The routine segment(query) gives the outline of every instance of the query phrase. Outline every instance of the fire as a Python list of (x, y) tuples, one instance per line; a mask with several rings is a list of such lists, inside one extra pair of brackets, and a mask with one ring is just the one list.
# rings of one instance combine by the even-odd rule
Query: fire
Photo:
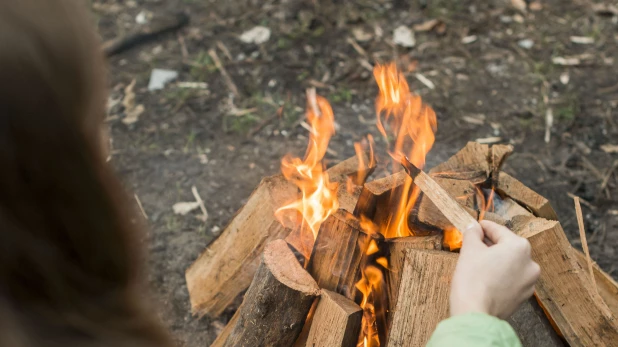
[(363, 310), (361, 337), (359, 342), (358, 347), (375, 347), (380, 346), (380, 343), (377, 329), (376, 314), (376, 309), (374, 304), (375, 294), (376, 290), (382, 286), (384, 281), (382, 271), (378, 268), (372, 265), (369, 265), (364, 268), (362, 272), (362, 276), (360, 281), (356, 283), (356, 287), (362, 294), (362, 299), (360, 306)]
[[(377, 126), (382, 135), (388, 140), (387, 126), (394, 135), (394, 140), (389, 142), (389, 154), (394, 158), (393, 171), (399, 171), (399, 158), (405, 154), (415, 166), (422, 168), (425, 163), (425, 157), (432, 147), (435, 140), (435, 133), (437, 126), (437, 121), (435, 113), (429, 106), (423, 104), (420, 97), (411, 93), (403, 73), (399, 72), (395, 64), (385, 65), (375, 65), (374, 76), (379, 88), (379, 94), (376, 101)], [(413, 235), (413, 231), (409, 228), (407, 219), (420, 193), (413, 183), (411, 179), (407, 179), (400, 194), (392, 194), (394, 199), (391, 203), (397, 207), (390, 219), (381, 232), (387, 237), (403, 237)]]
[[(481, 188), (477, 187), (477, 196), (480, 213), (479, 214), (479, 221), (483, 220), (487, 211), (493, 212), (495, 207), (494, 203), (495, 195), (495, 190), (492, 188), (486, 200), (485, 195)], [(448, 246), (450, 251), (456, 250), (461, 248), (463, 239), (463, 235), (460, 231), (453, 227), (450, 227), (444, 230), (444, 244)]]
[(306, 116), (311, 128), (309, 142), (304, 158), (293, 157), (289, 155), (283, 158), (281, 168), (283, 175), (300, 189), (301, 195), (300, 199), (280, 208), (276, 212), (276, 216), (281, 220), (285, 211), (294, 210), (300, 213), (303, 219), (303, 229), (308, 227), (312, 234), (315, 241), (321, 223), (337, 210), (339, 206), (337, 198), (337, 184), (330, 182), (328, 174), (324, 169), (322, 160), (327, 150), (330, 139), (335, 134), (334, 115), (331, 107), (326, 99), (315, 94), (315, 89), (308, 89), (307, 94), (307, 109)]
[(449, 227), (444, 230), (444, 243), (448, 246), (450, 251), (453, 251), (461, 248), (463, 239), (463, 235), (459, 230), (454, 227)]

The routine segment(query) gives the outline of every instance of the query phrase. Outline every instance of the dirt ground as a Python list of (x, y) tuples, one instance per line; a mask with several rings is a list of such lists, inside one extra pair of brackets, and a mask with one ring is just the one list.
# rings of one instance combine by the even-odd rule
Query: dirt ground
[[(411, 88), (438, 112), (437, 142), (428, 157), (428, 168), (446, 159), (469, 141), (497, 136), (500, 143), (512, 143), (516, 150), (504, 169), (550, 200), (573, 244), (581, 248), (571, 194), (581, 196), (592, 257), (615, 278), (618, 274), (618, 147), (618, 117), (618, 14), (595, 13), (592, 1), (537, 1), (524, 13), (499, 1), (429, 0), (425, 8), (418, 2), (375, 0), (341, 1), (259, 0), (93, 0), (93, 9), (104, 41), (140, 28), (135, 17), (149, 21), (183, 11), (190, 15), (191, 23), (176, 34), (167, 34), (150, 43), (143, 44), (110, 59), (110, 88), (112, 99), (123, 99), (126, 87), (135, 79), (135, 102), (145, 107), (137, 122), (126, 124), (127, 110), (118, 104), (110, 108), (108, 118), (113, 136), (113, 164), (141, 202), (150, 224), (149, 251), (150, 281), (161, 315), (180, 346), (208, 346), (229, 317), (229, 313), (216, 321), (206, 317), (199, 320), (191, 316), (184, 271), (221, 230), (263, 176), (278, 173), (280, 160), (288, 152), (302, 156), (308, 135), (302, 125), (305, 89), (312, 86), (332, 102), (339, 131), (330, 144), (329, 163), (354, 155), (352, 144), (370, 132), (376, 136), (374, 102), (377, 88), (370, 71), (372, 63), (396, 61), (407, 73)], [(176, 70), (180, 82), (207, 82), (207, 88), (183, 88), (173, 83), (158, 91), (148, 91), (147, 85), (152, 68)], [(393, 30), (402, 25), (412, 28), (433, 18), (443, 23), (428, 31), (415, 30), (416, 45), (408, 49), (393, 43)], [(194, 200), (190, 187), (195, 186), (205, 203), (209, 216), (206, 222), (199, 220), (200, 210), (182, 216), (173, 213), (172, 204)], [(240, 34), (258, 25), (271, 29), (269, 40), (260, 44), (241, 42)], [(239, 91), (234, 97), (208, 51), (214, 50)], [(554, 115), (548, 144), (544, 140), (548, 109)]]

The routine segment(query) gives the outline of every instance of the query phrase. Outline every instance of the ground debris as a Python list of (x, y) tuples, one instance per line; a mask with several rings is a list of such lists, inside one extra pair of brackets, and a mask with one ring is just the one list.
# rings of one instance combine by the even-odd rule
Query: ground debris
[(151, 73), (150, 80), (148, 86), (148, 91), (160, 90), (164, 88), (166, 84), (172, 81), (178, 77), (178, 72), (172, 70), (158, 69), (153, 69)]
[(135, 123), (138, 121), (139, 117), (145, 110), (145, 106), (141, 104), (135, 105), (135, 93), (133, 90), (137, 81), (134, 79), (125, 89), (125, 93), (124, 98), (122, 103), (125, 109), (125, 116), (122, 120), (123, 124), (130, 125)]
[(247, 31), (243, 32), (239, 38), (242, 42), (247, 43), (260, 44), (264, 43), (268, 41), (271, 35), (271, 31), (269, 28), (262, 26), (256, 26), (251, 29)]
[(402, 25), (398, 27), (393, 31), (393, 42), (398, 45), (409, 48), (414, 47), (416, 44), (414, 33), (411, 29), (406, 26)]

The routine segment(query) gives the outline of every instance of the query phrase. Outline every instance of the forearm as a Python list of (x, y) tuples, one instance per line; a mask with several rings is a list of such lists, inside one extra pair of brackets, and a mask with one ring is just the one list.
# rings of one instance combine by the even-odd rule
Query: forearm
[(521, 344), (512, 327), (506, 322), (495, 317), (489, 315), (478, 313), (470, 313), (452, 317), (439, 323), (436, 329), (428, 342), (427, 347), (444, 347), (449, 346), (472, 347), (521, 347)]

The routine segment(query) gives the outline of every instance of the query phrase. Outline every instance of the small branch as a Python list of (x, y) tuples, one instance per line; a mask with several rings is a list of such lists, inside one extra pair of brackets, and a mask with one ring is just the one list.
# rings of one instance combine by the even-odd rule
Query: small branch
[(142, 214), (147, 221), (149, 218), (145, 211), (141, 202), (137, 194), (134, 194), (134, 197)]
[(196, 187), (194, 186), (193, 185), (191, 189), (196, 201), (197, 202), (198, 202), (203, 215), (201, 219), (202, 219), (203, 222), (206, 222), (209, 216), (203, 201), (198, 192)]
[(241, 97), (237, 87), (232, 80), (230, 76), (224, 67), (215, 50), (211, 48), (208, 52), (209, 56), (212, 58), (215, 65), (220, 72), (228, 88), (232, 94), (236, 97)]
[(586, 256), (588, 266), (590, 274), (590, 279), (593, 286), (595, 292), (598, 292), (594, 276), (593, 267), (593, 263), (591, 259), (585, 233), (584, 222), (580, 202), (580, 198), (576, 196), (574, 198), (575, 207), (582, 245), (584, 252)]

